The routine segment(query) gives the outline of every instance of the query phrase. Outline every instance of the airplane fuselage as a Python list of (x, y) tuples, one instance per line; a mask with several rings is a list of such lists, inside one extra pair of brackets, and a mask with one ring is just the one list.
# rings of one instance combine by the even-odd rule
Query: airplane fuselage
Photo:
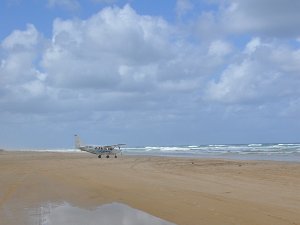
[(80, 150), (88, 152), (93, 154), (102, 155), (117, 155), (115, 154), (122, 152), (118, 149), (115, 149), (115, 148), (108, 146), (110, 147), (104, 146), (80, 146), (79, 148)]

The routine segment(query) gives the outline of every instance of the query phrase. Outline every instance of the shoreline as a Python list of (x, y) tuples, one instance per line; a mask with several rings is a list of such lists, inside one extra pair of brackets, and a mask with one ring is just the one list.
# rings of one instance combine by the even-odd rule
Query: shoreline
[(116, 159), (98, 159), (95, 155), (84, 153), (23, 152), (14, 152), (6, 151), (0, 153), (0, 225), (25, 225), (26, 215), (23, 208), (33, 208), (48, 202), (67, 202), (74, 206), (82, 208), (94, 208), (106, 203), (119, 202), (179, 225), (202, 225), (217, 224), (224, 225), (241, 224), (245, 225), (266, 224), (278, 225), (293, 224), (300, 224), (300, 164), (291, 162), (237, 160), (225, 159), (191, 158), (148, 156), (133, 156), (123, 155)]
[[(283, 154), (273, 155), (267, 154), (263, 155), (239, 154), (232, 153), (224, 154), (203, 154), (181, 153), (146, 153), (148, 152), (138, 153), (128, 152), (124, 151), (121, 156), (136, 157), (157, 157), (182, 158), (205, 159), (227, 160), (246, 161), (254, 161), (269, 162), (267, 161), (273, 162), (300, 163), (300, 154), (292, 155), (287, 155)], [(51, 153), (82, 154), (86, 154), (88, 153), (78, 150), (66, 150), (62, 149), (62, 150), (58, 149), (50, 150), (52, 149), (42, 150), (37, 149), (31, 150), (10, 150), (0, 149), (0, 154), (5, 152), (12, 153)]]

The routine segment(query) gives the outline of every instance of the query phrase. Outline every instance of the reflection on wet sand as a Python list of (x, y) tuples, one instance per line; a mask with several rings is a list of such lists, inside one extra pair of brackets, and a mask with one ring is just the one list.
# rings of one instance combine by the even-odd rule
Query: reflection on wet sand
[(44, 205), (37, 209), (31, 210), (30, 215), (31, 225), (87, 225), (85, 224), (94, 225), (160, 225), (175, 225), (175, 224), (168, 222), (139, 210), (130, 207), (124, 204), (119, 203), (115, 203), (107, 204), (100, 206), (93, 210), (89, 210), (75, 207), (67, 203), (59, 204), (48, 203)]

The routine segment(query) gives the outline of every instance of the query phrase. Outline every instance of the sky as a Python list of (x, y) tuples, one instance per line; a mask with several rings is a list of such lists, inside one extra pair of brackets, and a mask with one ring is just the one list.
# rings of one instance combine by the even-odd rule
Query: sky
[(0, 7), (0, 148), (64, 148), (73, 146), (74, 134), (79, 134), (86, 143), (99, 144), (125, 143), (129, 146), (186, 145), (256, 143), (299, 143), (300, 112), (300, 1), (294, 0), (146, 0), (2, 0)]

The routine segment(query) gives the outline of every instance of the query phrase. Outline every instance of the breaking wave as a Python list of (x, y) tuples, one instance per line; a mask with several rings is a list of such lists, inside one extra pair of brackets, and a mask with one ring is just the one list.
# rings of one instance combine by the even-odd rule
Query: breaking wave
[(300, 143), (276, 144), (266, 144), (255, 143), (251, 144), (215, 145), (197, 145), (175, 146), (155, 146), (139, 147), (123, 148), (123, 152), (130, 154), (155, 155), (179, 156), (208, 157), (232, 158), (247, 159), (277, 160), (292, 161), (300, 161)]

